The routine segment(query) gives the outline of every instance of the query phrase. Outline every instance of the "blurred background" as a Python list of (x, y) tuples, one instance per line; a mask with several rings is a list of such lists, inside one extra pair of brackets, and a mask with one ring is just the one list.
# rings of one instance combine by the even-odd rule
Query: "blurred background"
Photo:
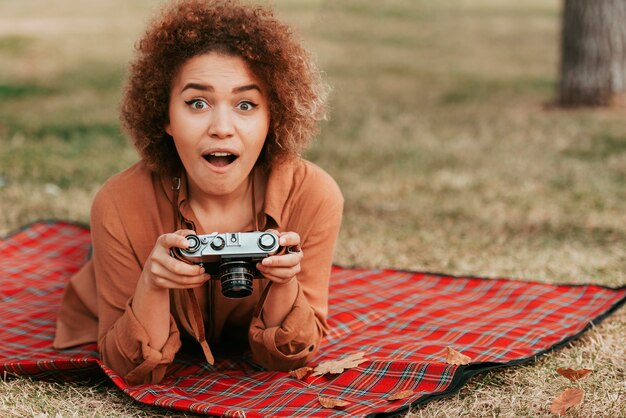
[[(489, 275), (509, 275), (576, 281), (603, 280), (617, 284), (626, 282), (625, 236), (626, 232), (626, 126), (623, 107), (562, 110), (554, 106), (558, 94), (561, 8), (560, 1), (457, 0), (325, 1), (281, 1), (273, 3), (279, 16), (292, 23), (315, 56), (332, 88), (331, 116), (306, 156), (336, 177), (346, 197), (345, 222), (336, 261), (349, 265), (381, 266)], [(0, 235), (31, 221), (54, 217), (88, 222), (91, 198), (106, 178), (135, 162), (138, 157), (118, 124), (118, 103), (134, 44), (161, 3), (153, 1), (0, 0)]]
[[(571, 283), (626, 285), (626, 108), (617, 100), (605, 100), (593, 107), (560, 107), (561, 30), (563, 2), (555, 0), (401, 0), (367, 1), (276, 0), (272, 3), (278, 16), (292, 24), (325, 72), (325, 79), (332, 87), (330, 118), (305, 156), (332, 174), (342, 188), (347, 204), (335, 262), (348, 266), (381, 267)], [(118, 123), (118, 103), (134, 44), (162, 2), (145, 0), (0, 0), (0, 236), (38, 219), (60, 218), (88, 223), (91, 200), (106, 178), (134, 163), (138, 157)], [(515, 390), (526, 391), (525, 382), (536, 369), (515, 376), (501, 372), (493, 385), (484, 380), (456, 401), (460, 409), (482, 384), (491, 395), (502, 386), (510, 387), (504, 395), (514, 416), (527, 410), (515, 405)], [(619, 341), (626, 327), (622, 308), (607, 335)], [(599, 384), (622, 381), (621, 397), (623, 401), (623, 366), (598, 379)], [(567, 359), (600, 349), (588, 341)], [(616, 347), (605, 344), (608, 365)]]

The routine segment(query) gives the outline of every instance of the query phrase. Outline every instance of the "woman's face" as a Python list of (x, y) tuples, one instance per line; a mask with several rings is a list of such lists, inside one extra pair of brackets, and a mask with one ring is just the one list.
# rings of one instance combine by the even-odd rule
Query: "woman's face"
[(208, 53), (191, 58), (182, 67), (172, 83), (169, 106), (169, 123), (164, 129), (173, 138), (176, 148), (187, 174), (191, 193), (201, 193), (205, 196), (227, 196), (247, 188), (247, 179), (261, 152), (269, 129), (270, 115), (266, 89), (249, 68), (246, 62), (240, 57), (214, 53)]

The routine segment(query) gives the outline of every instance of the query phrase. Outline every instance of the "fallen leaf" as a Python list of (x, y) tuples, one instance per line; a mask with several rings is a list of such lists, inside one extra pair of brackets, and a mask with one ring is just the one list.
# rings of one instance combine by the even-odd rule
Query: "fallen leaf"
[(387, 399), (388, 401), (399, 400), (407, 398), (415, 393), (414, 391), (410, 390), (402, 390), (404, 391), (399, 391), (391, 394)]
[(459, 352), (448, 346), (447, 351), (446, 363), (453, 365), (465, 365), (471, 362), (472, 358)]
[(365, 353), (363, 352), (359, 352), (338, 360), (330, 360), (319, 363), (315, 368), (312, 376), (319, 376), (323, 375), (327, 373), (336, 374), (342, 373), (346, 369), (352, 368), (357, 366), (362, 363), (369, 360), (369, 359), (363, 357)]
[(297, 369), (289, 371), (289, 375), (299, 380), (301, 380), (310, 373), (313, 369), (310, 367), (302, 367)]
[(592, 369), (582, 369), (560, 368), (556, 368), (557, 373), (565, 377), (571, 381), (575, 381), (583, 378), (592, 373)]
[(318, 400), (323, 407), (328, 408), (332, 408), (345, 406), (349, 404), (349, 402), (340, 399), (327, 397), (318, 396)]
[(560, 395), (555, 398), (550, 408), (551, 412), (560, 416), (564, 416), (567, 410), (572, 407), (581, 404), (583, 400), (584, 395), (584, 391), (582, 389), (574, 388), (568, 388), (563, 391)]

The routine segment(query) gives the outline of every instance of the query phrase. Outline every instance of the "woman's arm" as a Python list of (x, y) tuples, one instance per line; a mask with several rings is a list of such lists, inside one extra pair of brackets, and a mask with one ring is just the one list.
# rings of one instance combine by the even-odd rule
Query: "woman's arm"
[[(301, 269), (301, 262), (303, 255), (302, 251), (292, 252), (283, 255), (267, 257), (257, 264), (257, 269), (262, 273), (265, 278), (271, 280), (272, 284), (271, 288), (265, 300), (264, 307), (262, 314), (262, 319), (267, 328), (278, 326), (282, 323), (294, 305), (298, 292), (298, 288), (296, 275), (300, 273)], [(294, 232), (289, 232), (279, 233), (273, 230), (269, 230), (279, 235), (279, 243), (282, 247), (291, 248), (299, 248), (300, 244), (300, 236)]]
[[(96, 279), (99, 328), (98, 333), (98, 345), (102, 361), (132, 383), (155, 383), (161, 380), (167, 367), (180, 347), (179, 331), (170, 313), (168, 289), (162, 289), (161, 284), (167, 281), (159, 269), (165, 262), (165, 248), (172, 243), (183, 244), (184, 238), (178, 235), (159, 238), (144, 266), (131, 241), (132, 233), (124, 223), (125, 218), (117, 206), (116, 199), (120, 192), (106, 187), (95, 197), (91, 216), (94, 272)], [(199, 268), (180, 262), (186, 267)]]
[[(249, 335), (250, 343), (255, 359), (266, 368), (276, 370), (289, 370), (302, 366), (317, 353), (321, 340), (327, 331), (326, 317), (328, 309), (328, 287), (334, 249), (341, 223), (343, 204), (342, 196), (337, 192), (331, 201), (322, 202), (310, 213), (301, 214), (307, 226), (302, 228), (302, 251), (297, 254), (288, 254), (281, 256), (292, 260), (279, 268), (285, 268), (284, 274), (294, 267), (295, 270), (282, 276), (277, 271), (279, 267), (274, 267), (273, 274), (282, 277), (284, 284), (273, 278), (268, 294), (258, 316), (253, 317)], [(295, 267), (297, 259), (292, 256), (299, 256), (299, 267)], [(286, 279), (293, 272), (296, 276), (290, 280)], [(258, 266), (267, 271), (268, 267)], [(293, 238), (300, 235), (294, 233)]]
[(174, 233), (165, 234), (159, 237), (152, 251), (145, 264), (136, 287), (132, 303), (132, 309), (137, 318), (148, 334), (151, 347), (157, 350), (161, 350), (169, 337), (168, 327), (170, 315), (170, 308), (169, 289), (179, 289), (199, 287), (210, 277), (204, 274), (204, 270), (201, 266), (188, 264), (178, 260), (170, 255), (170, 249), (174, 247), (187, 248), (188, 243), (184, 236), (194, 232), (187, 230), (181, 230)]

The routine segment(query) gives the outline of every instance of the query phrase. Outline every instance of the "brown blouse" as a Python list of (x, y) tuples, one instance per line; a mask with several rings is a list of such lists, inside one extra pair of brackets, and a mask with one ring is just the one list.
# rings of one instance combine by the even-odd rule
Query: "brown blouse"
[[(131, 384), (158, 383), (181, 346), (181, 336), (193, 332), (181, 317), (189, 314), (190, 305), (177, 310), (172, 302), (169, 338), (160, 352), (152, 348), (147, 333), (133, 314), (131, 301), (144, 264), (160, 234), (176, 231), (174, 207), (178, 207), (183, 218), (194, 223), (198, 234), (206, 234), (214, 231), (202, 231), (187, 202), (187, 191), (183, 179), (177, 203), (173, 205), (172, 179), (149, 172), (140, 162), (108, 180), (97, 194), (92, 206), (91, 225), (93, 257), (71, 280), (64, 294), (58, 317), (54, 348), (64, 348), (97, 341), (102, 361), (123, 376)], [(327, 332), (328, 288), (333, 252), (341, 223), (343, 199), (339, 188), (329, 175), (310, 162), (299, 160), (275, 167), (269, 174), (262, 215), (257, 221), (261, 230), (272, 228), (282, 231), (293, 231), (299, 233), (304, 256), (298, 276), (298, 295), (289, 314), (280, 326), (267, 328), (263, 323), (260, 302), (263, 289), (267, 286), (268, 280), (254, 280), (254, 291), (250, 297), (230, 300), (222, 296), (218, 281), (203, 287), (206, 309), (204, 313), (206, 337), (211, 347), (247, 339), (255, 360), (268, 369), (285, 371), (301, 366), (314, 356), (322, 338)]]

